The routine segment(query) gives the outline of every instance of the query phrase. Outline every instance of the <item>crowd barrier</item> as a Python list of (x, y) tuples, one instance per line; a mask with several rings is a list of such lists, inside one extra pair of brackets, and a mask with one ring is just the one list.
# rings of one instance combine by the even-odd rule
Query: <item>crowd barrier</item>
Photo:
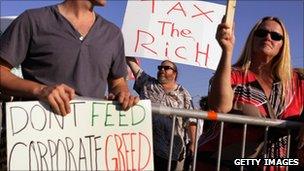
[[(290, 149), (290, 141), (291, 139), (289, 130), (303, 126), (304, 124), (300, 122), (284, 120), (264, 118), (232, 114), (227, 114), (219, 113), (197, 110), (190, 110), (173, 108), (162, 106), (156, 104), (152, 104), (152, 113), (156, 113), (164, 115), (173, 115), (173, 121), (175, 120), (176, 116), (183, 117), (197, 118), (198, 119), (216, 121), (221, 123), (220, 132), (217, 161), (217, 171), (219, 171), (221, 167), (221, 157), (224, 126), (225, 122), (243, 124), (242, 154), (241, 158), (245, 157), (246, 138), (247, 130), (247, 125), (265, 126), (265, 134), (264, 141), (267, 142), (267, 133), (270, 127), (281, 128), (288, 129), (288, 139), (287, 158), (289, 157)], [(174, 126), (175, 122), (173, 122), (171, 137), (170, 152), (169, 158), (168, 171), (171, 170), (172, 148), (173, 143), (172, 138), (174, 135)], [(199, 136), (196, 136), (195, 146), (195, 150), (192, 170), (196, 170), (197, 155), (198, 141)], [(245, 168), (242, 166), (240, 166), (240, 170), (243, 170)], [(197, 133), (199, 128), (198, 126), (197, 126)], [(288, 166), (286, 166), (286, 170), (288, 170)]]
[[(173, 108), (162, 106), (156, 104), (152, 104), (152, 113), (157, 113), (163, 115), (171, 115), (174, 121), (176, 117), (186, 117), (195, 118), (203, 120), (210, 120), (214, 122), (220, 122), (220, 134), (218, 150), (217, 162), (217, 166), (216, 170), (220, 171), (221, 167), (222, 143), (223, 140), (224, 126), (225, 123), (234, 123), (243, 124), (242, 150), (241, 154), (241, 158), (245, 158), (246, 139), (247, 129), (247, 125), (265, 126), (265, 134), (264, 141), (267, 142), (267, 133), (270, 127), (289, 129), (288, 130), (304, 126), (304, 124), (300, 122), (284, 120), (261, 118), (249, 116), (240, 115), (232, 114), (227, 114), (211, 112), (199, 110), (190, 110)], [(196, 170), (197, 155), (198, 141), (199, 137), (200, 136), (196, 135), (194, 158), (191, 170)], [(170, 150), (169, 161), (171, 161), (172, 156), (173, 142), (175, 123), (173, 122), (171, 137)], [(288, 131), (288, 139), (287, 158), (289, 157), (290, 149), (290, 142), (291, 140), (290, 131)], [(168, 170), (171, 170), (171, 162), (169, 162), (168, 166)], [(240, 166), (240, 170), (244, 170), (243, 166)], [(200, 128), (197, 126), (197, 133)], [(288, 165), (285, 169), (288, 170)]]

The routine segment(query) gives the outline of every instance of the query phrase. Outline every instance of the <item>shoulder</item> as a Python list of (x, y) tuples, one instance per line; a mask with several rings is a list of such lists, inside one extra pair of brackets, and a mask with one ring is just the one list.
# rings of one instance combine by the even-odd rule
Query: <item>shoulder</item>
[(97, 27), (104, 29), (106, 29), (104, 30), (112, 35), (120, 36), (122, 35), (121, 30), (118, 26), (104, 18), (98, 14), (96, 14), (97, 19), (101, 21), (100, 23), (99, 21), (99, 26)]
[(236, 67), (232, 67), (231, 72), (232, 74), (237, 76), (241, 76), (245, 74), (245, 71), (243, 69)]
[(243, 84), (247, 82), (255, 81), (256, 79), (255, 80), (255, 76), (252, 72), (248, 71), (250, 70), (246, 71), (244, 69), (233, 67), (231, 73), (231, 81), (232, 85), (241, 84)]
[(55, 5), (51, 6), (41, 7), (39, 8), (29, 9), (24, 12), (25, 13), (31, 18), (34, 17), (45, 17), (45, 14), (49, 14), (52, 13), (53, 9), (54, 11)]
[(178, 89), (179, 93), (184, 94), (184, 96), (192, 98), (191, 97), (191, 96), (188, 90), (183, 86), (179, 84), (178, 87)]
[(28, 9), (26, 10), (16, 18), (16, 22), (26, 23), (32, 25), (33, 25), (35, 22), (37, 26), (38, 25), (41, 23), (47, 23), (51, 21), (50, 19), (50, 15), (51, 17), (53, 13), (54, 15), (54, 6), (48, 6), (39, 8), (32, 9)]

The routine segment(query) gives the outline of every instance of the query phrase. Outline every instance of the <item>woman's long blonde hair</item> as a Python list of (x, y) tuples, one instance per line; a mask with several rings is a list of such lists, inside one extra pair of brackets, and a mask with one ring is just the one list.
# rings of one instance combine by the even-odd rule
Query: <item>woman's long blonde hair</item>
[(259, 28), (262, 23), (268, 20), (271, 20), (276, 22), (280, 24), (280, 25), (283, 30), (283, 44), (277, 56), (274, 57), (271, 64), (271, 69), (273, 78), (275, 78), (279, 79), (282, 85), (282, 96), (281, 98), (286, 100), (285, 97), (291, 90), (291, 89), (292, 68), (291, 64), (290, 45), (288, 32), (287, 31), (282, 21), (279, 19), (275, 17), (264, 17), (264, 18), (257, 22), (251, 31), (246, 41), (246, 43), (238, 60), (233, 66), (236, 67), (240, 68), (245, 71), (246, 74), (248, 72), (251, 63), (251, 59), (253, 52), (253, 40), (255, 31)]

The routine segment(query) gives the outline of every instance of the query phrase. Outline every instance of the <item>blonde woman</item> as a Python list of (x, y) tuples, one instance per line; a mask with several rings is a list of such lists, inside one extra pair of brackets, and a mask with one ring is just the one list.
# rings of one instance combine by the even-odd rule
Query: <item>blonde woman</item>
[[(304, 80), (303, 75), (291, 68), (290, 46), (288, 33), (282, 21), (275, 17), (264, 17), (254, 26), (249, 35), (239, 59), (233, 66), (231, 62), (235, 39), (233, 29), (229, 27), (224, 23), (219, 25), (216, 37), (223, 50), (222, 56), (218, 67), (211, 83), (208, 100), (209, 107), (213, 110), (223, 113), (234, 113), (259, 117), (278, 119), (295, 120), (299, 120), (303, 112), (304, 92)], [(235, 158), (240, 158), (241, 150), (242, 126), (226, 124), (223, 143), (223, 151), (222, 155), (224, 163), (228, 161), (226, 167), (231, 168), (235, 167), (232, 161)], [(272, 129), (269, 133), (269, 140), (267, 144), (266, 158), (282, 158), (286, 157), (287, 141), (287, 131), (282, 129)], [(264, 128), (256, 127), (249, 127), (247, 134), (246, 157), (260, 157), (262, 149), (264, 136)], [(208, 137), (205, 138), (209, 140), (200, 150), (205, 152), (207, 151), (212, 154), (213, 148), (217, 150), (217, 139), (209, 137), (217, 137), (218, 132), (216, 131)], [(298, 148), (302, 148), (304, 140), (303, 133), (299, 135)]]

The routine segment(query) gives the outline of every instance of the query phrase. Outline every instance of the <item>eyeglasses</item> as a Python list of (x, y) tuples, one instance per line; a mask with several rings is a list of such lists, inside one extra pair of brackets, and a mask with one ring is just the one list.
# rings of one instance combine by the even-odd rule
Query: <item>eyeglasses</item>
[(157, 67), (160, 72), (162, 69), (167, 70), (171, 69), (171, 70), (175, 71), (175, 69), (170, 66), (161, 66), (161, 65)]
[(260, 29), (256, 30), (254, 35), (261, 38), (265, 38), (269, 33), (270, 35), (272, 40), (277, 41), (279, 41), (283, 39), (283, 36), (280, 34), (276, 32), (269, 31), (264, 29)]

